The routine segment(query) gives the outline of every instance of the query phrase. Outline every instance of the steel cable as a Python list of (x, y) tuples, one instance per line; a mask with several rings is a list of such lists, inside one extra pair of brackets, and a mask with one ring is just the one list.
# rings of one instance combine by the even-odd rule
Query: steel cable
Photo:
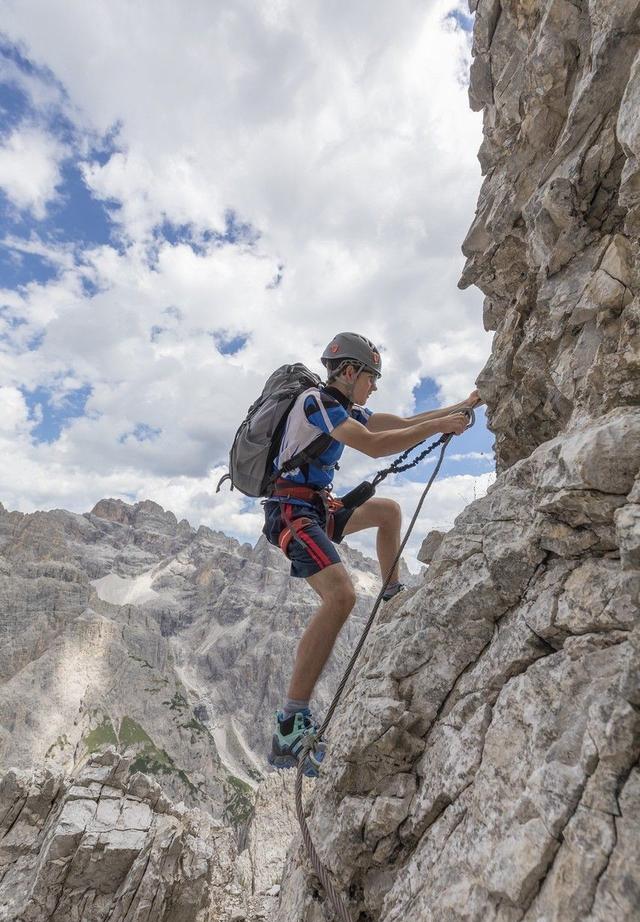
[(354, 922), (346, 903), (319, 857), (312, 840), (304, 814), (302, 800), (302, 782), (304, 766), (307, 757), (311, 757), (316, 745), (322, 738), (328, 727), (343, 691), (374, 621), (392, 573), (398, 563), (414, 527), (426, 497), (440, 469), (447, 447), (453, 434), (446, 434), (436, 443), (428, 448), (427, 453), (441, 443), (441, 451), (435, 468), (423, 492), (392, 565), (376, 600), (370, 616), (347, 667), (322, 724), (318, 731), (308, 734), (303, 741), (303, 748), (299, 757), (295, 787), (296, 811), (306, 849), (315, 871), (324, 888), (330, 903), (340, 922)]

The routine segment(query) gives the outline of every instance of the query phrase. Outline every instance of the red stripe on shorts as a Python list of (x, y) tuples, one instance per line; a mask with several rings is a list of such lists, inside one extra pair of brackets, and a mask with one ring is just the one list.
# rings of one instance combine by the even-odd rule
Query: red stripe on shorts
[(323, 568), (330, 566), (332, 562), (319, 545), (303, 530), (298, 532), (298, 536), (304, 541), (308, 548), (313, 560)]

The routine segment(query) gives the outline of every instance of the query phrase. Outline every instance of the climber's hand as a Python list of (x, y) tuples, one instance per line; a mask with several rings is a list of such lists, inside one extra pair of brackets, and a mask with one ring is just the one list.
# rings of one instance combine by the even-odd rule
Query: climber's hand
[(439, 420), (440, 432), (447, 434), (449, 433), (459, 435), (466, 430), (469, 424), (469, 419), (465, 413), (455, 413)]
[(478, 390), (474, 389), (470, 394), (465, 403), (473, 409), (484, 404), (484, 401), (480, 397)]

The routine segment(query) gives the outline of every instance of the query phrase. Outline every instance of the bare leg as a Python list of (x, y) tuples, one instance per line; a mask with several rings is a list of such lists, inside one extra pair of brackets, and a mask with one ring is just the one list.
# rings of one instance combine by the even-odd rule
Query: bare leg
[(333, 648), (336, 639), (355, 603), (355, 592), (347, 571), (341, 563), (336, 563), (308, 578), (308, 582), (321, 597), (322, 603), (316, 611), (301, 638), (298, 645), (294, 668), (287, 694), (289, 698), (301, 700), (309, 699)]
[[(386, 580), (400, 546), (401, 512), (399, 505), (393, 500), (374, 497), (356, 509), (350, 518), (344, 532), (345, 536), (372, 527), (378, 527), (376, 546), (382, 579)], [(390, 582), (397, 581), (399, 573), (399, 562), (391, 573)]]

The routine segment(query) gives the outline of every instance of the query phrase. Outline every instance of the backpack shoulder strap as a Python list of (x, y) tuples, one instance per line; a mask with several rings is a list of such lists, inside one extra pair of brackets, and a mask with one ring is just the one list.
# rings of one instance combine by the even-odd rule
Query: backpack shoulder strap
[(322, 394), (319, 387), (310, 388), (303, 393), (304, 398), (303, 403), (307, 396), (313, 396), (317, 405), (328, 432), (329, 433), (335, 428), (333, 423), (332, 423), (328, 414), (322, 398)]

